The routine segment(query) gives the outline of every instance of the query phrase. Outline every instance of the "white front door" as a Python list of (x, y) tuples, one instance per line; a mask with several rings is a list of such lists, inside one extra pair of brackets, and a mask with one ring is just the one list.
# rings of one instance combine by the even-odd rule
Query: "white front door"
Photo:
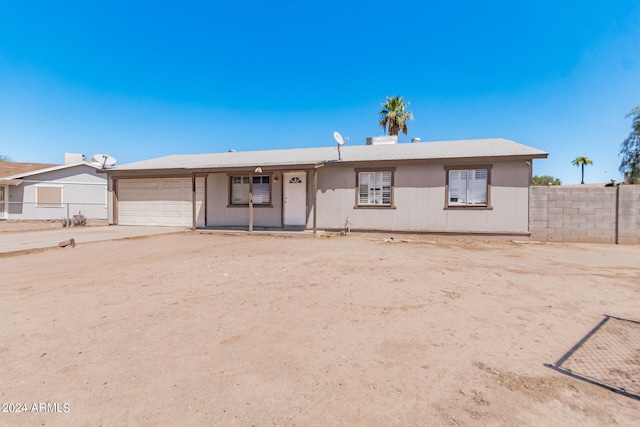
[(302, 226), (306, 225), (306, 172), (301, 172), (297, 173), (283, 173), (284, 217), (284, 226)]

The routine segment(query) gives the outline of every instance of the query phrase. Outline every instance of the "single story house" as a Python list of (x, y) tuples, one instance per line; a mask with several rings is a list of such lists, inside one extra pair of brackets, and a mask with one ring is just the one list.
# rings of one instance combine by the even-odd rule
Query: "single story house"
[(85, 161), (83, 154), (65, 153), (65, 164), (51, 164), (8, 162), (0, 162), (0, 220), (55, 220), (69, 218), (80, 213), (88, 219), (107, 219), (107, 179), (105, 175), (98, 173), (101, 167)]
[(280, 229), (341, 230), (348, 226), (351, 230), (462, 233), (529, 234), (529, 198), (533, 159), (546, 158), (549, 153), (502, 138), (488, 139), (406, 143), (376, 143), (376, 138), (368, 138), (367, 145), (328, 147), (167, 156), (123, 165), (107, 170), (108, 184), (109, 223), (123, 225), (161, 225), (200, 228)]

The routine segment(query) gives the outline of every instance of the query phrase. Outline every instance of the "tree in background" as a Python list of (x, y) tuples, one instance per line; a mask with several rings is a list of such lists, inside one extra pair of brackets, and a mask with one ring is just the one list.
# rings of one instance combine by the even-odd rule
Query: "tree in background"
[(7, 155), (1, 154), (0, 155), (0, 162), (11, 162), (11, 157)]
[(571, 162), (575, 166), (581, 166), (582, 172), (582, 177), (581, 184), (584, 184), (584, 166), (587, 165), (593, 165), (593, 162), (586, 156), (579, 156)]
[(559, 178), (555, 178), (552, 176), (544, 175), (546, 176), (533, 176), (532, 181), (533, 181), (533, 185), (537, 186), (554, 185), (561, 185), (561, 181)]
[(409, 104), (408, 102), (404, 101), (403, 97), (397, 96), (393, 97), (387, 97), (386, 102), (381, 104), (383, 108), (379, 113), (380, 120), (379, 124), (383, 129), (388, 130), (388, 134), (397, 136), (401, 131), (407, 136), (407, 121), (413, 119), (413, 114), (405, 110)]
[(627, 138), (623, 141), (619, 155), (622, 155), (622, 161), (619, 169), (621, 173), (628, 174), (628, 179), (629, 183), (634, 184), (640, 183), (640, 107), (634, 107), (631, 112), (626, 117), (633, 116), (632, 125), (632, 130)]

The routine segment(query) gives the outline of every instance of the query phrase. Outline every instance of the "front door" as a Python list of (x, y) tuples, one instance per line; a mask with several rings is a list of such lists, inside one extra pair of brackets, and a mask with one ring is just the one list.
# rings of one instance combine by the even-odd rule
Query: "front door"
[(283, 173), (283, 192), (284, 198), (283, 202), (284, 214), (284, 226), (305, 226), (307, 221), (306, 214), (306, 172), (300, 172), (298, 173)]

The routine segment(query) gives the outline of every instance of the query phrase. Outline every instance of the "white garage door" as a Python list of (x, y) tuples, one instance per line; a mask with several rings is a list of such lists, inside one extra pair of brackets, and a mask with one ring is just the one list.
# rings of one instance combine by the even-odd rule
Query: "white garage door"
[[(192, 226), (192, 187), (191, 178), (167, 178), (165, 179), (122, 179), (118, 181), (118, 225), (124, 225), (188, 226)], [(197, 226), (204, 226), (204, 211), (202, 202), (204, 193), (204, 178), (196, 178), (196, 207), (198, 214)]]

